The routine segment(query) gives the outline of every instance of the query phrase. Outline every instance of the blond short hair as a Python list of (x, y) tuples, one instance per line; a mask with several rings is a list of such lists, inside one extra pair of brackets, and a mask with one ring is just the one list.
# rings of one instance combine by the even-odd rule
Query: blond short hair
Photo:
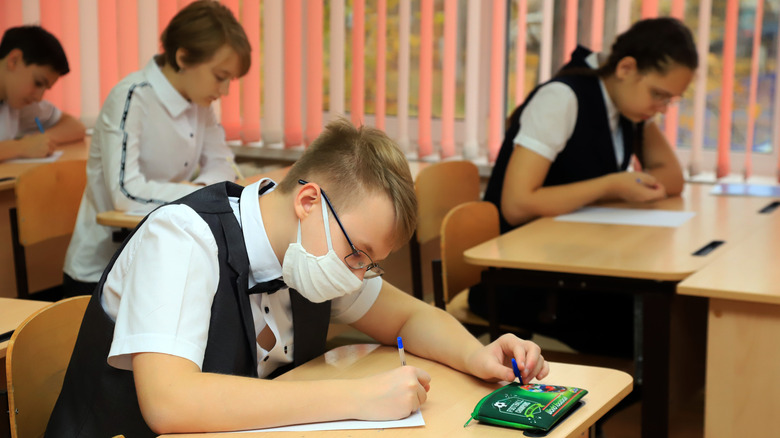
[(346, 119), (338, 119), (329, 123), (317, 139), (308, 147), (303, 155), (293, 166), (280, 185), (280, 192), (291, 193), (299, 186), (298, 179), (318, 183), (327, 194), (329, 199), (339, 211), (348, 211), (358, 206), (365, 197), (380, 194), (387, 195), (394, 205), (396, 230), (394, 248), (397, 249), (407, 243), (416, 228), (417, 214), (417, 204), (412, 177), (405, 157), (396, 143), (380, 130), (364, 126), (356, 128)]
[(180, 70), (176, 57), (176, 53), (179, 48), (186, 50), (186, 55), (183, 60), (189, 64), (199, 64), (209, 61), (220, 48), (226, 44), (230, 46), (238, 55), (240, 62), (240, 77), (247, 73), (251, 64), (251, 46), (243, 28), (228, 8), (216, 1), (208, 0), (198, 0), (189, 4), (175, 15), (162, 33), (160, 39), (163, 51), (161, 58), (176, 71)]

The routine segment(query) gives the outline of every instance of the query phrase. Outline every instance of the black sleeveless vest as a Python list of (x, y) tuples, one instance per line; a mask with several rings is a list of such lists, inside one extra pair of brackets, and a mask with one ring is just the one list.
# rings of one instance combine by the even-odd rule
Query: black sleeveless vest
[(520, 117), (527, 104), (543, 85), (552, 82), (560, 82), (569, 86), (575, 93), (578, 103), (578, 112), (574, 130), (562, 151), (551, 164), (543, 186), (559, 185), (582, 181), (625, 170), (628, 166), (632, 154), (640, 150), (643, 124), (635, 124), (621, 115), (619, 125), (623, 135), (624, 151), (623, 162), (618, 167), (606, 108), (598, 77), (582, 70), (591, 70), (585, 59), (592, 52), (580, 45), (572, 54), (571, 61), (563, 67), (557, 76), (548, 82), (537, 87), (531, 92), (522, 105), (515, 109), (508, 121), (508, 128), (489, 180), (484, 199), (495, 204), (499, 208), (502, 234), (516, 227), (507, 222), (501, 209), (501, 198), (507, 166), (515, 146), (514, 140), (520, 129)]
[[(89, 302), (66, 374), (63, 387), (47, 427), (46, 437), (109, 437), (122, 434), (129, 438), (156, 436), (145, 423), (139, 408), (132, 372), (113, 368), (106, 363), (113, 336), (114, 323), (102, 308), (100, 298), (107, 275), (134, 231), (111, 260)], [(187, 205), (195, 210), (209, 226), (217, 243), (220, 276), (212, 307), (207, 344), (202, 368), (204, 372), (257, 377), (256, 337), (247, 289), (248, 285), (249, 263), (242, 231), (229, 204), (228, 197), (240, 197), (243, 187), (226, 182), (209, 186), (171, 203)], [(324, 353), (330, 312), (330, 302), (316, 304), (307, 300), (291, 288), (290, 295), (293, 318), (294, 346), (294, 362), (277, 373), (301, 364)]]

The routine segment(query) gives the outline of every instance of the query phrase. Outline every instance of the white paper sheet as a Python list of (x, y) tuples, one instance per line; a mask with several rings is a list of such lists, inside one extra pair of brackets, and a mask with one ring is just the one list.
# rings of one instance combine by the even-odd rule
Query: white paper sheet
[(63, 154), (63, 150), (55, 150), (50, 156), (42, 158), (21, 158), (13, 159), (5, 161), (5, 163), (49, 163), (57, 161)]
[(265, 432), (288, 431), (313, 431), (336, 430), (378, 429), (409, 427), (416, 427), (425, 425), (420, 409), (406, 418), (398, 420), (388, 421), (363, 421), (353, 420), (306, 424), (254, 430), (243, 432)]
[(767, 197), (780, 197), (780, 186), (761, 185), (736, 183), (722, 183), (714, 186), (710, 192), (711, 194), (716, 195), (744, 196)]
[(586, 207), (569, 214), (557, 216), (554, 220), (561, 221), (606, 224), (647, 226), (670, 227), (679, 227), (695, 215), (696, 212), (656, 210), (621, 208), (594, 207)]

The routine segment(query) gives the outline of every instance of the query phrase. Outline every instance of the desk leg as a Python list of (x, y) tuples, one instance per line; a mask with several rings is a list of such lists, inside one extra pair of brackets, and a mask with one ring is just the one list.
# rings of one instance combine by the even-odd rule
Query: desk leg
[(482, 280), (486, 290), (488, 311), (489, 333), (491, 341), (496, 340), (500, 335), (499, 330), (500, 324), (498, 320), (497, 298), (496, 285), (497, 284), (496, 277), (500, 273), (494, 268), (490, 268), (482, 272)]
[(673, 293), (656, 293), (643, 293), (642, 349), (641, 358), (642, 371), (641, 375), (643, 380), (642, 391), (642, 437), (667, 437), (669, 433), (669, 389), (670, 369), (669, 354), (671, 345), (670, 341), (671, 309)]

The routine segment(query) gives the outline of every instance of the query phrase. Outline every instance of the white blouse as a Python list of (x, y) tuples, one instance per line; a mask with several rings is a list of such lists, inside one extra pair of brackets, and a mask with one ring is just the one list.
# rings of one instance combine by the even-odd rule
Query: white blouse
[[(528, 103), (520, 117), (520, 129), (514, 140), (515, 145), (519, 145), (533, 151), (552, 162), (563, 149), (573, 133), (576, 124), (578, 111), (578, 100), (573, 90), (567, 85), (560, 82), (552, 82), (542, 86)], [(624, 149), (622, 131), (619, 127), (619, 121), (620, 115), (617, 108), (607, 93), (604, 83), (599, 78), (599, 83), (607, 112), (609, 125), (612, 135), (616, 159), (618, 166), (622, 165), (624, 157)], [(593, 69), (598, 68), (598, 62), (597, 53), (591, 53), (585, 60)]]
[(199, 188), (179, 183), (189, 181), (206, 184), (235, 179), (230, 161), (234, 156), (226, 144), (224, 132), (211, 108), (205, 108), (186, 100), (170, 83), (152, 58), (143, 70), (130, 74), (112, 89), (104, 104), (98, 117), (91, 142), (87, 167), (87, 185), (82, 200), (74, 233), (67, 253), (64, 271), (74, 279), (85, 282), (97, 282), (118, 245), (110, 239), (114, 229), (97, 224), (96, 215), (101, 212), (113, 210), (149, 210), (163, 203), (175, 200)]

